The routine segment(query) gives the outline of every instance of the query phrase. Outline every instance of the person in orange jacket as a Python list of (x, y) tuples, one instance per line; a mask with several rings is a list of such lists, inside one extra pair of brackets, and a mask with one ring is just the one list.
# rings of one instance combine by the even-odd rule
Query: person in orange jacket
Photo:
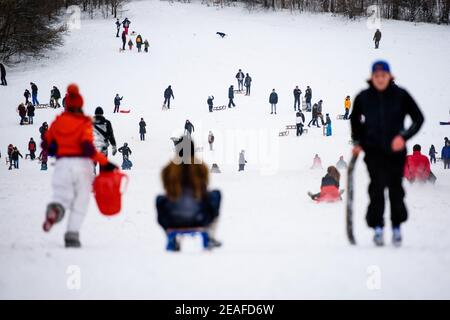
[(51, 156), (56, 156), (56, 162), (52, 182), (53, 194), (51, 202), (47, 205), (46, 218), (43, 227), (44, 231), (48, 232), (54, 224), (62, 220), (66, 211), (70, 211), (67, 229), (64, 238), (66, 247), (80, 247), (79, 233), (82, 223), (87, 212), (94, 174), (94, 162), (98, 162), (104, 171), (111, 171), (117, 168), (114, 164), (108, 162), (106, 156), (97, 151), (93, 143), (93, 127), (91, 118), (83, 114), (83, 99), (76, 84), (70, 84), (67, 89), (65, 104), (65, 111), (55, 119), (43, 137), (42, 148)]
[(406, 179), (410, 182), (420, 181), (421, 182), (425, 182), (429, 180), (431, 175), (430, 162), (427, 156), (421, 154), (421, 146), (417, 144), (413, 146), (413, 155), (407, 155), (404, 170), (404, 175)]
[(343, 118), (344, 120), (348, 120), (349, 119), (349, 115), (351, 104), (350, 96), (347, 96), (344, 103), (345, 111), (345, 113)]

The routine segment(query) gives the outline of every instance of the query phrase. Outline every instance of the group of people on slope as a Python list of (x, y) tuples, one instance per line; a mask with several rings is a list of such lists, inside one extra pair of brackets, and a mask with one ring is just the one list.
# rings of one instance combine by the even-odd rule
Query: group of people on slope
[[(117, 31), (116, 35), (117, 39), (119, 36), (120, 28), (122, 25), (123, 29), (121, 36), (122, 44), (122, 51), (125, 51), (126, 44), (127, 46), (128, 44), (129, 50), (132, 50), (134, 44), (130, 35), (127, 43), (127, 40), (128, 32), (131, 21), (127, 18), (126, 18), (121, 22), (117, 17), (116, 23), (115, 21)], [(136, 37), (135, 42), (136, 47), (139, 53), (140, 52), (142, 51), (142, 46), (144, 46), (144, 51), (148, 53), (149, 43), (147, 39), (143, 40), (142, 36), (139, 33)]]

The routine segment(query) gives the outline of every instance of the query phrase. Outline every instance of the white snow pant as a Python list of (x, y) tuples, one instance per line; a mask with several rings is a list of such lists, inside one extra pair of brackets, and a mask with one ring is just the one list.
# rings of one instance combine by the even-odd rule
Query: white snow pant
[(85, 158), (61, 158), (56, 161), (52, 182), (53, 193), (52, 202), (61, 204), (65, 208), (66, 215), (70, 212), (67, 228), (68, 232), (79, 232), (88, 208), (94, 175), (93, 164), (92, 160)]

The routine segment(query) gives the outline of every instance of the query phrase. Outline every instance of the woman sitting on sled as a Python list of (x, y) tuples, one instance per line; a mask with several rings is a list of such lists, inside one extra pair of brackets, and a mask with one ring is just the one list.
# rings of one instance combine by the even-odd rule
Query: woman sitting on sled
[[(179, 229), (184, 230), (191, 230), (202, 229), (207, 230), (209, 237), (209, 248), (221, 246), (219, 241), (215, 240), (214, 232), (216, 227), (221, 199), (221, 192), (216, 190), (208, 191), (208, 168), (198, 159), (194, 156), (195, 148), (193, 142), (188, 136), (184, 136), (176, 141), (174, 140), (176, 152), (175, 158), (162, 170), (162, 178), (163, 184), (166, 194), (157, 197), (156, 202), (158, 222), (168, 235), (170, 231)], [(173, 238), (174, 243), (170, 245), (179, 250), (179, 245), (177, 240)]]
[(335, 166), (330, 166), (327, 170), (327, 174), (322, 178), (321, 189), (320, 193), (314, 194), (310, 192), (307, 194), (314, 200), (320, 202), (324, 201), (327, 202), (331, 202), (338, 201), (342, 200), (341, 193), (339, 189), (340, 173)]

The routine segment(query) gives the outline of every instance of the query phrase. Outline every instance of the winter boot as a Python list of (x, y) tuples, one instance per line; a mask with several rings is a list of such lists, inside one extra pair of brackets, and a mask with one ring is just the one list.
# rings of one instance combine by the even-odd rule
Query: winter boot
[(43, 229), (45, 232), (49, 232), (53, 225), (54, 224), (61, 221), (63, 219), (65, 211), (64, 207), (61, 204), (57, 203), (49, 203), (47, 207), (46, 215), (46, 219), (43, 225)]
[(64, 241), (65, 239), (65, 247), (68, 248), (80, 248), (81, 246), (81, 244), (79, 240), (79, 234), (78, 232), (68, 231), (65, 234)]
[(402, 242), (402, 238), (401, 234), (400, 227), (394, 227), (393, 230), (393, 234), (392, 241), (394, 246), (396, 247), (400, 247)]
[(375, 229), (374, 242), (376, 246), (382, 246), (384, 245), (383, 232), (383, 228), (381, 227), (376, 227)]
[(210, 236), (209, 239), (208, 245), (208, 249), (212, 249), (217, 248), (222, 246), (222, 243), (214, 238)]

